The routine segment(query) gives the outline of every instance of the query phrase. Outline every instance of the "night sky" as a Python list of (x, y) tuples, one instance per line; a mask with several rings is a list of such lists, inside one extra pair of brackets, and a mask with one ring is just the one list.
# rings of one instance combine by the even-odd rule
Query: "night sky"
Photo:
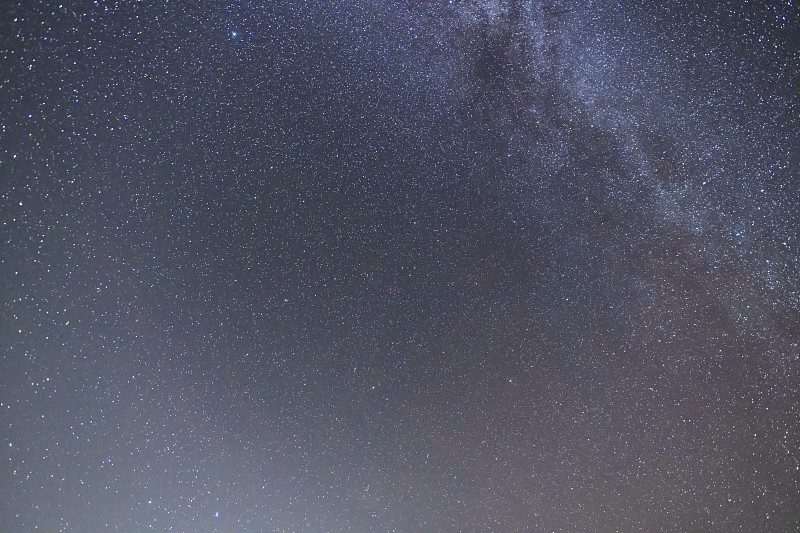
[(800, 524), (800, 11), (795, 2), (645, 2), (504, 0), (112, 1), (3, 2), (0, 24), (0, 525), (3, 532), (270, 532), (274, 531), (797, 532)]

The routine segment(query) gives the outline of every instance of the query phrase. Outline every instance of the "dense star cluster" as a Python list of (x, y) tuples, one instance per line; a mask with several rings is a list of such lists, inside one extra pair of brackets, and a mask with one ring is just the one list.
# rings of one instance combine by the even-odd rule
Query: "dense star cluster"
[(101, 1), (47, 2), (5, 2), (0, 14), (0, 527), (4, 532), (549, 531), (799, 531), (800, 520), (800, 10), (795, 1), (637, 2), (530, 0)]

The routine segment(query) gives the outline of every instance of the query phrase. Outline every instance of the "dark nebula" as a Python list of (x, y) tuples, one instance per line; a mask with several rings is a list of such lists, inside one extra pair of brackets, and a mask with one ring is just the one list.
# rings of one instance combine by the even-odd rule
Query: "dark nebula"
[(7, 2), (0, 23), (0, 291), (0, 406), (2, 434), (0, 528), (3, 532), (522, 531), (642, 531), (797, 532), (800, 524), (800, 12), (793, 2), (585, 2), (400, 0), (343, 2)]

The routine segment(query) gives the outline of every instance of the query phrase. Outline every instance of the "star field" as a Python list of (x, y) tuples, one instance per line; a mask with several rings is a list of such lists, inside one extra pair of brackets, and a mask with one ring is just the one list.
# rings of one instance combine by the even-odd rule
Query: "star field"
[(0, 471), (2, 531), (248, 532), (285, 531), (647, 531), (793, 532), (800, 529), (800, 11), (794, 2), (589, 2), (498, 0), (101, 2), (8, 2), (0, 17)]

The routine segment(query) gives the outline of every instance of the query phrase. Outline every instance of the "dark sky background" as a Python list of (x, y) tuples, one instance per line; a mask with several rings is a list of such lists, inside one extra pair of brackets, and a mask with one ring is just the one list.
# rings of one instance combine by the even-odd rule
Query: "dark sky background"
[(0, 413), (0, 527), (4, 532), (529, 531), (796, 532), (800, 525), (800, 10), (794, 2), (541, 2), (537, 0), (231, 1), (193, 2), (4, 2), (0, 19)]

